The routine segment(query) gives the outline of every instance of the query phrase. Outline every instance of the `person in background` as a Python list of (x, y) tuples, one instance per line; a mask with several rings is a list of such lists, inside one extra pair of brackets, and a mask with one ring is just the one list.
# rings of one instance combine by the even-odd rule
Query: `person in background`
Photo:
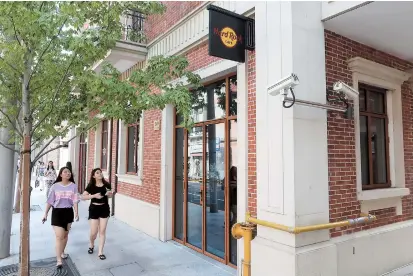
[(39, 181), (40, 187), (40, 189), (42, 192), (45, 186), (44, 179), (45, 167), (44, 162), (40, 161), (39, 160), (36, 170), (36, 180)]
[(112, 197), (113, 194), (111, 188), (111, 184), (104, 179), (102, 172), (100, 168), (94, 168), (91, 173), (91, 177), (87, 187), (83, 193), (82, 198), (84, 200), (91, 200), (91, 203), (89, 207), (90, 236), (90, 242), (88, 252), (89, 254), (93, 254), (94, 250), (94, 243), (97, 237), (98, 232), (99, 234), (99, 249), (98, 256), (101, 260), (105, 260), (107, 258), (103, 253), (105, 243), (107, 223), (110, 216), (110, 207), (108, 202), (108, 198)]
[(63, 264), (61, 261), (69, 256), (64, 253), (68, 240), (68, 236), (72, 223), (79, 220), (78, 211), (79, 195), (77, 186), (74, 182), (71, 170), (63, 166), (60, 170), (57, 178), (52, 186), (48, 195), (47, 204), (44, 216), (42, 220), (44, 224), (47, 220), (49, 210), (53, 207), (51, 219), (51, 224), (54, 230), (56, 238), (56, 247), (57, 269), (61, 269)]
[(47, 168), (45, 172), (46, 191), (46, 197), (50, 196), (49, 195), (49, 192), (51, 187), (55, 181), (57, 177), (55, 168), (54, 167), (53, 161), (49, 161)]

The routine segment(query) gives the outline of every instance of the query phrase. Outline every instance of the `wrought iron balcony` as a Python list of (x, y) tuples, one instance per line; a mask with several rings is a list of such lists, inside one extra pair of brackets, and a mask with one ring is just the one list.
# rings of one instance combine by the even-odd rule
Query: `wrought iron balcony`
[(124, 27), (122, 40), (138, 43), (142, 43), (141, 44), (146, 42), (144, 34), (144, 22), (145, 18), (143, 14), (139, 12), (135, 11), (130, 11), (124, 16), (122, 24)]

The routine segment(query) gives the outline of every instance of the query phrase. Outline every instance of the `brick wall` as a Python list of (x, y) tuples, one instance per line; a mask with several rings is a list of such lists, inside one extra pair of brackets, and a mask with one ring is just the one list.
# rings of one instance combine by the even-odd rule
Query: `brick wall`
[[(86, 155), (88, 156), (87, 161), (87, 170), (86, 174), (88, 178), (90, 178), (90, 173), (94, 167), (95, 149), (95, 143), (96, 131), (93, 129), (92, 128), (89, 132), (88, 136), (87, 145), (88, 154)], [(89, 181), (89, 180), (90, 179), (86, 179), (86, 186)]]
[[(357, 199), (356, 190), (356, 167), (354, 129), (354, 120), (343, 119), (341, 114), (334, 112), (328, 112), (328, 145), (329, 167), (330, 221), (333, 222), (356, 217), (360, 215), (360, 205)], [(413, 67), (410, 63), (354, 41), (334, 33), (325, 31), (327, 89), (331, 89), (334, 82), (341, 80), (352, 86), (352, 76), (346, 64), (349, 59), (357, 56), (403, 71)], [(413, 94), (406, 82), (402, 87), (404, 142), (406, 175), (406, 187), (411, 189), (411, 193), (413, 193), (413, 111)], [(375, 223), (361, 227), (335, 229), (331, 230), (331, 236), (334, 237), (409, 219), (413, 219), (413, 207), (412, 203), (413, 195), (403, 197), (403, 215), (397, 216), (394, 208), (388, 208), (371, 212), (379, 217)]]
[(248, 52), (248, 58), (247, 62), (248, 70), (248, 209), (254, 217), (257, 212), (257, 201), (256, 203), (257, 198), (256, 175), (256, 67), (255, 52)]
[(165, 13), (158, 15), (154, 15), (150, 16), (145, 20), (144, 29), (146, 36), (148, 40), (148, 43), (154, 40), (155, 38), (164, 33), (171, 27), (197, 7), (205, 2), (200, 1), (182, 1), (184, 2), (176, 1), (161, 1), (166, 7)]
[[(153, 110), (144, 112), (144, 127), (143, 166), (142, 186), (125, 183), (118, 183), (118, 192), (125, 195), (147, 202), (157, 205), (160, 205), (160, 184), (161, 162), (161, 130), (154, 130), (154, 121), (159, 120), (161, 125), (162, 112), (159, 110)], [(208, 46), (206, 42), (193, 48), (185, 54), (190, 64), (188, 69), (193, 71), (204, 67), (221, 59), (208, 55)]]
[[(160, 201), (160, 184), (161, 162), (161, 130), (154, 130), (154, 121), (159, 120), (161, 126), (161, 110), (151, 110), (145, 112), (144, 115), (143, 162), (143, 168), (142, 185), (137, 185), (119, 182), (118, 185), (118, 192), (125, 195), (147, 202), (152, 204), (159, 205)], [(124, 156), (119, 158), (125, 158)]]

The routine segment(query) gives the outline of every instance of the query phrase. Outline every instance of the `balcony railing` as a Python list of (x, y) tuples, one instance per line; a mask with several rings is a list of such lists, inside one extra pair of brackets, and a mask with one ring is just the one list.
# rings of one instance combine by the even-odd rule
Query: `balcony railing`
[(145, 43), (146, 41), (144, 34), (144, 20), (145, 18), (143, 14), (136, 11), (131, 11), (125, 15), (122, 23), (124, 27), (123, 38), (123, 40), (138, 43)]

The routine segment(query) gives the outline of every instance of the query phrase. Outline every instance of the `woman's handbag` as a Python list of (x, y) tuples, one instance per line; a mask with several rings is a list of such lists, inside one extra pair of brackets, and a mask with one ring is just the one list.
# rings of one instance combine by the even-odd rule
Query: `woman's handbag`
[(39, 187), (39, 183), (40, 184), (39, 180), (36, 179), (35, 182), (35, 188)]

